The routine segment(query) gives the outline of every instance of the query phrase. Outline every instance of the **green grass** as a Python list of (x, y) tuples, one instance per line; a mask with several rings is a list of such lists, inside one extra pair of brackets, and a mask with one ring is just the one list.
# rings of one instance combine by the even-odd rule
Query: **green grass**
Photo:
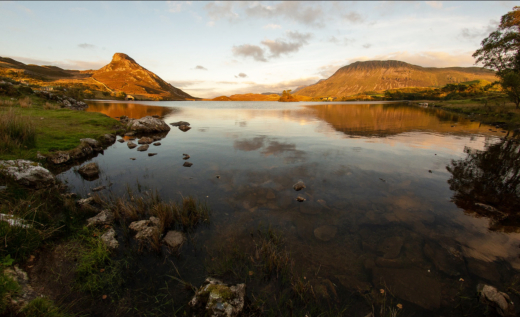
[(0, 314), (4, 313), (8, 309), (9, 305), (9, 298), (14, 295), (18, 293), (21, 289), (17, 282), (15, 281), (4, 273), (4, 267), (0, 265)]
[(36, 298), (29, 303), (22, 311), (22, 315), (26, 317), (71, 317), (75, 315), (67, 313), (64, 310), (56, 306), (51, 300), (44, 298)]
[[(80, 139), (85, 138), (92, 138), (97, 139), (108, 133), (114, 133), (121, 124), (116, 120), (99, 113), (80, 111), (65, 109), (44, 109), (50, 107), (46, 100), (33, 96), (30, 97), (32, 101), (32, 105), (25, 108), (20, 107), (20, 103), (17, 99), (12, 106), (6, 104), (10, 103), (11, 99), (4, 96), (0, 96), (0, 119), (6, 115), (16, 118), (17, 122), (25, 122), (26, 126), (30, 126), (34, 129), (36, 136), (35, 140), (31, 141), (27, 138), (28, 146), (24, 142), (19, 148), (13, 148), (7, 153), (0, 152), (0, 159), (16, 159), (21, 158), (34, 159), (38, 151), (45, 155), (51, 152), (71, 150), (80, 144)], [(0, 141), (7, 133), (0, 129)]]

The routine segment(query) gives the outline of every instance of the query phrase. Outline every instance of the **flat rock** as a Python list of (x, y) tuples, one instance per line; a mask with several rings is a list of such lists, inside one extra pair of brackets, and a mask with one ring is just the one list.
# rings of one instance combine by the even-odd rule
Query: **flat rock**
[(246, 289), (246, 284), (240, 284), (229, 286), (221, 281), (213, 278), (207, 278), (203, 285), (198, 290), (188, 305), (201, 311), (198, 315), (211, 316), (234, 317), (239, 316), (244, 308)]
[(110, 225), (113, 223), (114, 219), (114, 214), (108, 210), (103, 210), (97, 215), (91, 218), (87, 219), (87, 226), (97, 226)]
[(175, 126), (179, 126), (184, 125), (189, 126), (190, 124), (190, 123), (183, 121), (180, 121), (176, 122), (170, 123), (170, 125)]
[(185, 236), (182, 232), (178, 231), (169, 231), (163, 239), (163, 242), (169, 247), (173, 250), (175, 250), (179, 248), (185, 241)]
[(83, 138), (85, 139), (80, 139), (80, 142), (85, 143), (92, 147), (93, 148), (97, 148), (101, 147), (101, 143), (98, 141), (94, 139), (90, 138)]
[(188, 162), (184, 162), (183, 166), (186, 167), (190, 167), (194, 164), (189, 162)]
[(127, 144), (128, 148), (132, 149), (136, 147), (137, 147), (137, 145), (131, 141), (130, 140)]
[(314, 230), (314, 234), (316, 238), (322, 241), (329, 241), (334, 238), (337, 233), (337, 227), (329, 225), (324, 225), (319, 227)]
[(129, 119), (127, 125), (127, 129), (130, 130), (142, 133), (146, 133), (163, 132), (170, 131), (171, 128), (162, 120), (158, 118), (155, 118), (151, 116), (147, 116), (140, 119)]
[(149, 157), (157, 155), (157, 153), (148, 153), (148, 155)]
[(144, 229), (149, 226), (150, 226), (151, 223), (150, 220), (142, 220), (133, 222), (129, 225), (129, 229), (138, 232)]
[(160, 142), (156, 142), (152, 144), (155, 146), (159, 146), (162, 144)]
[(408, 301), (429, 310), (435, 310), (440, 307), (441, 297), (441, 283), (429, 276), (426, 270), (414, 269), (408, 268), (404, 269), (398, 268), (376, 268), (372, 269), (373, 283), (376, 287), (389, 290), (394, 296)]
[(403, 245), (404, 239), (401, 237), (391, 237), (383, 240), (383, 241), (379, 246), (378, 251), (384, 253), (384, 258), (387, 259), (394, 259), (398, 257), (401, 251), (401, 249)]
[(503, 292), (499, 292), (495, 287), (488, 285), (482, 284), (477, 285), (477, 291), (480, 295), (480, 301), (485, 304), (489, 306), (494, 308), (500, 316), (509, 317), (516, 316), (514, 305), (509, 296), (509, 295)]
[(7, 161), (0, 161), (0, 173), (10, 176), (18, 183), (24, 186), (38, 189), (54, 185), (56, 181), (54, 175), (48, 170), (42, 167), (40, 163), (24, 160), (11, 160)]
[(113, 249), (117, 249), (119, 245), (119, 244), (116, 238), (116, 233), (114, 229), (112, 228), (111, 228), (101, 236), (101, 240), (106, 244), (108, 248)]
[(118, 142), (123, 143), (125, 142), (125, 140), (121, 138), (122, 139), (118, 139)]
[(137, 151), (147, 151), (149, 147), (149, 145), (147, 144), (143, 145), (142, 145), (137, 148)]
[(48, 157), (47, 160), (54, 164), (58, 165), (61, 164), (68, 162), (71, 158), (69, 154), (64, 152), (58, 152)]
[(307, 187), (305, 185), (303, 182), (304, 181), (298, 181), (297, 183), (293, 185), (294, 190), (299, 191)]
[(186, 160), (190, 159), (190, 155), (186, 154), (183, 154), (183, 160)]
[(147, 227), (137, 233), (135, 237), (138, 240), (150, 240), (154, 238), (152, 237), (158, 237), (160, 234), (160, 232), (158, 228), (154, 226), (150, 227)]
[(148, 137), (143, 137), (138, 140), (138, 144), (150, 144), (155, 141), (152, 138)]
[(98, 176), (100, 171), (99, 170), (98, 164), (94, 162), (91, 162), (80, 167), (78, 171), (78, 173), (82, 176), (87, 179), (91, 179), (96, 177)]

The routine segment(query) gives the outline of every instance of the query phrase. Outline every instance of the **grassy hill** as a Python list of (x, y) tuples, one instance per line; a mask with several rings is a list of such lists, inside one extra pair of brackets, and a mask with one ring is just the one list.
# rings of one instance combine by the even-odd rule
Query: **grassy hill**
[(455, 67), (443, 68), (423, 67), (414, 65), (399, 61), (367, 61), (365, 62), (356, 62), (338, 69), (334, 75), (313, 85), (300, 89), (294, 93), (295, 95), (315, 97), (329, 96), (334, 97), (342, 97), (349, 96), (369, 91), (381, 92), (386, 90), (413, 87), (440, 87), (450, 84), (455, 84), (477, 80), (484, 80), (491, 82), (496, 81), (495, 72), (477, 67)]

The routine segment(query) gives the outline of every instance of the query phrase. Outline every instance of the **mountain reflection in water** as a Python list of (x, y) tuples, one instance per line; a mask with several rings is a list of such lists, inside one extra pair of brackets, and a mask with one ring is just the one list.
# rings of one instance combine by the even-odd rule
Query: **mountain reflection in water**
[[(272, 227), (284, 233), (288, 249), (299, 270), (317, 288), (332, 284), (339, 302), (358, 301), (354, 306), (362, 308), (351, 315), (365, 316), (368, 312), (365, 300), (356, 294), (377, 298), (380, 288), (388, 289), (409, 311), (422, 315), (457, 316), (455, 297), (473, 294), (477, 283), (483, 281), (504, 289), (520, 268), (519, 250), (520, 234), (512, 228), (490, 232), (488, 220), (492, 215), (474, 207), (477, 202), (492, 206), (509, 215), (517, 208), (518, 166), (518, 148), (516, 144), (498, 141), (503, 132), (435, 109), (424, 109), (403, 104), (319, 103), (284, 104), (273, 102), (164, 102), (116, 103), (91, 103), (88, 111), (98, 111), (114, 117), (124, 115), (136, 118), (147, 115), (162, 115), (167, 123), (182, 120), (190, 122), (192, 129), (185, 133), (174, 127), (153, 150), (158, 156), (149, 157), (118, 142), (94, 159), (103, 171), (103, 177), (93, 182), (83, 180), (71, 170), (59, 176), (76, 192), (85, 196), (92, 187), (113, 183), (109, 191), (116, 196), (125, 194), (126, 186), (155, 189), (165, 201), (189, 195), (205, 199), (212, 210), (211, 227), (197, 233), (192, 243), (210, 249), (229, 248), (248, 240), (260, 225)], [(200, 261), (200, 253), (182, 254), (186, 261)], [(307, 187), (298, 193), (291, 186), (301, 179)], [(182, 153), (190, 154), (191, 168), (183, 167)], [(492, 229), (507, 225), (500, 220), (493, 220)], [(307, 200), (301, 203), (294, 200), (299, 194)], [(181, 273), (204, 276), (207, 272)], [(509, 204), (510, 210), (501, 205), (502, 200)]]

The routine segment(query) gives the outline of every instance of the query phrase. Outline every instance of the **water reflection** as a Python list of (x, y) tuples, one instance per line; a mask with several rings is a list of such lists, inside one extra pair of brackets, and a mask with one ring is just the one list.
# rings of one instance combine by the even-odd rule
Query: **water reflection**
[(157, 106), (136, 104), (137, 103), (121, 102), (122, 103), (114, 102), (96, 102), (94, 103), (89, 103), (89, 107), (85, 110), (88, 112), (97, 112), (102, 113), (112, 118), (119, 117), (124, 115), (130, 118), (138, 119), (147, 116), (151, 116), (155, 115), (160, 117), (164, 117), (173, 113), (177, 111), (177, 109), (170, 107)]
[(468, 155), (465, 159), (453, 160), (447, 169), (452, 175), (448, 182), (455, 193), (453, 198), (456, 204), (467, 213), (479, 217), (485, 217), (490, 219), (490, 229), (508, 232), (520, 232), (520, 216), (518, 212), (520, 208), (520, 173), (520, 147), (516, 140), (507, 139), (501, 142), (488, 145), (484, 151), (465, 148), (464, 152)]
[[(157, 189), (164, 200), (190, 195), (205, 198), (213, 210), (212, 223), (201, 244), (234, 245), (228, 241), (243, 241), (263, 223), (278, 229), (284, 233), (290, 251), (301, 271), (318, 286), (328, 280), (336, 289), (338, 298), (360, 291), (364, 294), (385, 288), (421, 313), (431, 309), (445, 316), (452, 315), (453, 299), (459, 292), (473, 293), (477, 282), (484, 281), (500, 286), (520, 268), (519, 250), (520, 236), (515, 230), (488, 231), (488, 219), (468, 216), (459, 209), (474, 212), (476, 202), (492, 206), (504, 213), (510, 214), (519, 207), (512, 194), (518, 183), (518, 146), (505, 142), (497, 143), (500, 132), (491, 132), (488, 127), (433, 109), (418, 108), (400, 104), (312, 104), (282, 105), (278, 103), (202, 102), (163, 102), (139, 107), (132, 103), (93, 104), (89, 109), (116, 116), (126, 115), (137, 117), (153, 114), (164, 116), (167, 122), (183, 120), (191, 123), (190, 134), (173, 128), (153, 150), (158, 156), (149, 157), (118, 142), (95, 159), (106, 175), (92, 184), (80, 179), (71, 171), (59, 175), (78, 193), (86, 195), (91, 187), (113, 183), (110, 189), (115, 196), (124, 193), (127, 185)], [(183, 168), (182, 153), (191, 155), (192, 168)], [(296, 193), (291, 186), (302, 179), (308, 188)], [(307, 200), (301, 204), (294, 199), (300, 194)], [(466, 282), (462, 291), (458, 279), (462, 277)], [(186, 254), (187, 261), (201, 261)], [(130, 106), (142, 112), (130, 114)], [(512, 208), (502, 208), (502, 200)], [(478, 151), (463, 150), (469, 147)]]

